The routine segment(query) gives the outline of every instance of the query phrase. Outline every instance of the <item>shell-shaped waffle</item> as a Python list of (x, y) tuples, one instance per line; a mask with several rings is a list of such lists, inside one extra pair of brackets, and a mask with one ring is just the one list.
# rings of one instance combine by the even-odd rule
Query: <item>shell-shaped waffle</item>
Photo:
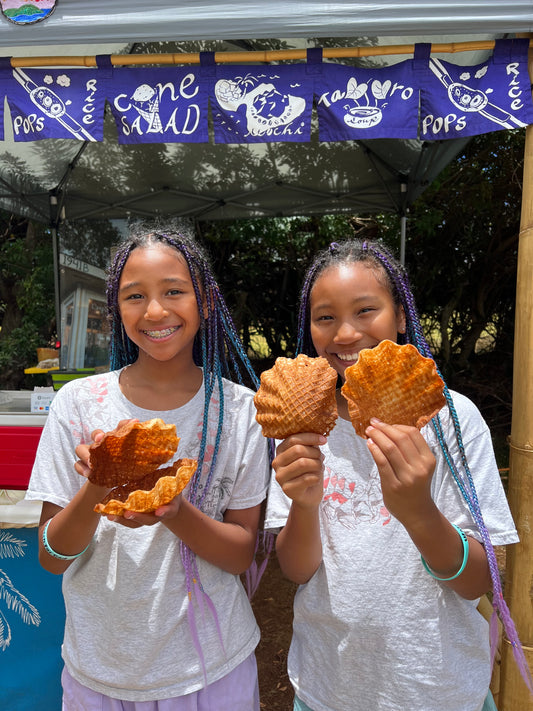
[(337, 374), (324, 357), (312, 358), (301, 353), (294, 359), (282, 357), (277, 358), (272, 368), (263, 372), (260, 377), (260, 386), (254, 397), (254, 402), (257, 410), (256, 419), (261, 426), (264, 437), (283, 439), (293, 434), (308, 432), (326, 435), (333, 429), (338, 415), (335, 394)]
[(140, 480), (114, 489), (94, 508), (96, 512), (107, 515), (122, 516), (126, 510), (145, 513), (152, 512), (171, 501), (184, 489), (192, 477), (197, 467), (197, 461), (193, 459), (183, 459), (178, 460), (171, 466), (153, 471)]
[(91, 472), (88, 479), (97, 485), (109, 487), (119, 486), (128, 482), (138, 480), (153, 471), (172, 458), (176, 451), (179, 442), (175, 425), (167, 425), (159, 417), (143, 422), (129, 422), (105, 434), (103, 438), (89, 447)]
[(375, 417), (388, 424), (401, 424), (415, 426), (419, 429), (425, 425), (436, 415), (446, 402), (443, 392), (444, 383), (437, 371), (435, 363), (432, 359), (422, 356), (412, 344), (399, 345), (387, 339), (373, 349), (363, 349), (359, 354), (358, 361), (345, 370), (345, 382), (341, 390), (348, 403), (349, 415), (356, 432), (362, 437), (366, 438), (365, 431), (370, 423), (370, 418)]

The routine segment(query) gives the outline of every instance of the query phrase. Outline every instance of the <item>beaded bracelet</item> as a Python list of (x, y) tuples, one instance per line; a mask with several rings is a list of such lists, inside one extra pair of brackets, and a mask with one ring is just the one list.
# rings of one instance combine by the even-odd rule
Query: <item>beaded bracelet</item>
[(463, 546), (463, 558), (462, 563), (457, 573), (452, 576), (447, 578), (443, 578), (439, 577), (431, 570), (426, 562), (422, 556), (421, 557), (422, 563), (427, 572), (434, 578), (439, 581), (447, 582), (456, 579), (463, 571), (466, 565), (468, 559), (469, 547), (468, 539), (464, 531), (454, 524), (451, 524), (460, 535)]
[(65, 555), (58, 553), (52, 549), (48, 541), (47, 535), (47, 531), (50, 523), (52, 519), (49, 519), (46, 523), (43, 530), (42, 539), (43, 545), (48, 554), (55, 558), (63, 560), (72, 560), (77, 558), (87, 551), (90, 543), (79, 553), (72, 555)]

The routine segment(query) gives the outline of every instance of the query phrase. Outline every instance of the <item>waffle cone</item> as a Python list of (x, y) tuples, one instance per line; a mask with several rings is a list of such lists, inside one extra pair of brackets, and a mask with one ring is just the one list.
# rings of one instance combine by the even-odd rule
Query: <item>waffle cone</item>
[(444, 405), (446, 401), (443, 393), (444, 383), (437, 371), (434, 361), (421, 355), (412, 344), (400, 345), (385, 339), (377, 347), (360, 351), (358, 361), (345, 370), (345, 381), (341, 391), (347, 401), (350, 418), (356, 433), (366, 439), (365, 432), (373, 416), (388, 424), (401, 424), (414, 426), (420, 429), (430, 421)]
[(122, 516), (126, 510), (134, 511), (140, 513), (149, 513), (166, 504), (170, 503), (186, 486), (195, 472), (197, 465), (197, 461), (193, 459), (179, 459), (170, 466), (153, 471), (140, 480), (123, 485), (114, 489), (93, 509), (97, 512), (106, 515)]
[(114, 487), (138, 480), (150, 473), (172, 458), (176, 451), (179, 442), (175, 425), (167, 425), (159, 417), (142, 423), (136, 422), (129, 422), (105, 434), (103, 438), (89, 447), (91, 473), (88, 479), (93, 483), (101, 486)]
[(326, 435), (333, 429), (338, 415), (335, 394), (337, 374), (324, 357), (312, 358), (300, 353), (295, 359), (278, 357), (272, 369), (262, 372), (260, 386), (254, 398), (256, 409), (256, 419), (261, 426), (264, 436), (279, 439), (283, 439), (293, 434), (308, 432)]

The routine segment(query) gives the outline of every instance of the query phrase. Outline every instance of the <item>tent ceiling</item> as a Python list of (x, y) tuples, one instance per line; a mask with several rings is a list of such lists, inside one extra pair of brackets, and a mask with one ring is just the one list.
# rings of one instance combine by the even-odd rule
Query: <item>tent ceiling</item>
[[(361, 142), (319, 143), (315, 130), (310, 143), (284, 143), (237, 145), (195, 144), (162, 144), (118, 146), (113, 118), (107, 115), (104, 143), (81, 144), (76, 141), (47, 140), (33, 143), (13, 143), (6, 120), (6, 140), (0, 143), (0, 206), (47, 222), (50, 218), (49, 193), (57, 193), (68, 220), (169, 214), (205, 219), (214, 219), (337, 212), (365, 213), (381, 211), (402, 212), (464, 146), (465, 139), (429, 143), (384, 139)], [(0, 19), (0, 42), (5, 56), (80, 55), (156, 52), (186, 52), (261, 49), (398, 44), (496, 39), (509, 32), (528, 31), (533, 24), (533, 10), (530, 0), (502, 4), (500, 0), (454, 0), (442, 3), (412, 2), (408, 3), (340, 2), (271, 0), (266, 14), (264, 3), (254, 2), (154, 2), (148, 6), (139, 0), (92, 1), (58, 0), (57, 8), (47, 21), (21, 27)], [(481, 62), (488, 52), (471, 52), (443, 57), (466, 65)], [(364, 58), (365, 65), (394, 63), (406, 57), (393, 55)], [(258, 40), (261, 36), (293, 39)]]
[(26, 44), (60, 44), (115, 41), (134, 42), (161, 40), (176, 41), (221, 38), (230, 39), (288, 37), (354, 37), (388, 35), (427, 35), (521, 32), (533, 32), (533, 10), (531, 0), (514, 0), (506, 2), (499, 0), (450, 0), (429, 2), (425, 0), (387, 2), (340, 0), (329, 2), (322, 0), (270, 0), (266, 6), (263, 0), (203, 1), (187, 0), (146, 3), (140, 0), (91, 0), (85, 3), (78, 0), (57, 0), (57, 7), (49, 20), (32, 26), (18, 26), (6, 21), (0, 22), (0, 46), (5, 47)]
[(49, 192), (59, 187), (60, 200), (68, 220), (84, 218), (125, 218), (131, 215), (150, 216), (161, 214), (191, 217), (198, 219), (220, 219), (333, 212), (372, 213), (383, 211), (401, 212), (431, 181), (461, 147), (455, 140), (424, 145), (416, 141), (374, 140), (366, 143), (344, 142), (319, 144), (316, 137), (308, 144), (283, 143), (239, 145), (187, 144), (155, 144), (140, 146), (118, 146), (113, 122), (108, 118), (104, 143), (80, 144), (74, 141), (44, 141), (21, 145), (4, 146), (0, 179), (0, 206), (46, 222), (49, 217)]

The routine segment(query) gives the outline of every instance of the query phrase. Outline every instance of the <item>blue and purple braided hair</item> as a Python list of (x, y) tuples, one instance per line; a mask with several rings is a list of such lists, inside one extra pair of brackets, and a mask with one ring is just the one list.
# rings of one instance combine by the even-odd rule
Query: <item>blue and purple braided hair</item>
[[(194, 341), (193, 352), (194, 362), (203, 368), (205, 397), (202, 430), (197, 469), (191, 480), (188, 498), (197, 508), (201, 509), (211, 485), (216, 465), (222, 431), (224, 411), (224, 393), (222, 379), (227, 378), (244, 384), (246, 377), (257, 390), (259, 381), (245, 352), (224, 299), (212, 271), (207, 255), (195, 239), (172, 228), (160, 230), (141, 224), (132, 225), (128, 239), (118, 245), (107, 275), (107, 301), (110, 332), (110, 369), (116, 370), (135, 362), (138, 356), (138, 346), (129, 339), (123, 326), (119, 307), (118, 294), (121, 275), (129, 256), (134, 249), (160, 244), (176, 249), (188, 266), (196, 297), (200, 318), (200, 327)], [(188, 613), (191, 632), (205, 672), (204, 661), (195, 621), (193, 595), (202, 610), (204, 604), (210, 609), (218, 627), (218, 619), (213, 604), (202, 586), (195, 555), (185, 544), (181, 543), (180, 550), (185, 572), (189, 598)], [(209, 412), (215, 387), (220, 398), (217, 427), (212, 458), (207, 473), (202, 470), (206, 452)], [(245, 575), (250, 598), (256, 589), (267, 561), (272, 542), (270, 537), (259, 532), (257, 545), (262, 541), (267, 555), (258, 570), (255, 561)]]
[[(424, 335), (406, 271), (387, 248), (377, 241), (368, 241), (361, 239), (350, 239), (339, 243), (334, 242), (327, 248), (318, 253), (307, 271), (301, 291), (298, 330), (297, 351), (312, 356), (317, 355), (310, 336), (310, 295), (314, 284), (319, 275), (332, 266), (349, 263), (362, 263), (372, 269), (380, 283), (389, 289), (396, 307), (403, 307), (406, 318), (406, 334), (398, 334), (398, 343), (412, 343), (424, 357), (434, 358)], [(435, 416), (431, 422), (447, 465), (467, 505), (478, 528), (487, 555), (493, 586), (493, 612), (490, 622), (490, 640), (493, 665), (496, 653), (498, 632), (497, 615), (499, 615), (519, 669), (529, 688), (533, 693), (533, 680), (513, 621), (503, 595), (501, 581), (494, 549), (481, 512), (477, 494), (465, 452), (459, 419), (449, 389), (445, 384), (444, 393), (453, 424), (460, 461), (456, 463), (449, 450), (439, 416)]]

